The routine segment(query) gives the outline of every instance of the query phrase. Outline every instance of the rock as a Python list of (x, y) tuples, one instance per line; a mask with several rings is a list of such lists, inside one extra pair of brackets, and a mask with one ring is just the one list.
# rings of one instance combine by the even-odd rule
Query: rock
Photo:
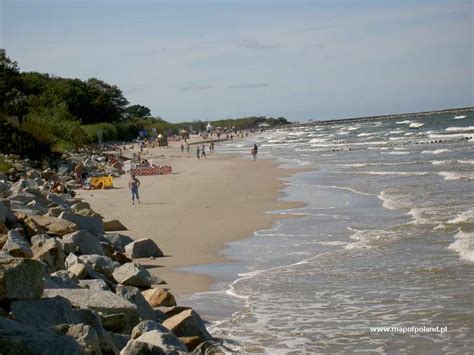
[(159, 307), (154, 307), (154, 310), (162, 313), (165, 314), (166, 318), (169, 318), (182, 312), (186, 310), (189, 310), (193, 308), (185, 306), (166, 307), (163, 306)]
[(111, 256), (112, 259), (122, 265), (126, 263), (133, 261), (127, 257), (124, 253), (120, 252), (114, 252)]
[(125, 252), (128, 257), (132, 259), (137, 258), (160, 257), (164, 255), (155, 243), (150, 239), (143, 238), (145, 239), (140, 239), (129, 244), (125, 248)]
[(16, 220), (16, 218), (10, 209), (9, 206), (6, 205), (2, 202), (0, 202), (0, 224), (11, 224), (15, 222)]
[(114, 270), (113, 275), (114, 279), (119, 283), (129, 286), (144, 287), (150, 287), (154, 283), (153, 278), (147, 270), (142, 266), (138, 264), (134, 263), (127, 263)]
[(76, 289), (80, 287), (78, 278), (71, 272), (67, 270), (58, 270), (50, 275), (49, 278), (45, 278), (46, 283), (44, 288), (71, 288)]
[[(88, 288), (86, 289), (94, 290), (111, 291), (109, 287), (105, 281), (101, 279), (92, 279), (90, 280), (79, 280), (79, 286), (83, 288)], [(81, 264), (77, 264), (72, 267), (77, 266), (82, 266), (86, 266)]]
[(121, 252), (125, 252), (125, 246), (133, 242), (133, 239), (128, 236), (116, 233), (112, 234), (106, 234), (102, 237), (112, 244), (113, 248), (117, 251)]
[(201, 341), (211, 340), (212, 338), (210, 334), (208, 333), (203, 321), (197, 313), (193, 309), (182, 311), (182, 312), (170, 318), (166, 319), (163, 323), (164, 326), (173, 332), (176, 336), (180, 337), (191, 336), (199, 336)]
[(80, 230), (70, 234), (64, 235), (61, 242), (64, 252), (67, 253), (92, 254), (103, 255), (102, 247), (98, 239), (92, 234), (85, 230)]
[(69, 221), (77, 225), (80, 230), (85, 230), (89, 232), (98, 239), (101, 237), (104, 232), (104, 226), (101, 217), (93, 217), (83, 216), (66, 211), (61, 213), (59, 217), (61, 219)]
[(155, 313), (152, 307), (148, 303), (140, 292), (138, 288), (131, 286), (118, 285), (116, 288), (116, 294), (134, 304), (137, 306), (139, 316), (141, 320), (157, 320)]
[(43, 277), (45, 273), (45, 267), (43, 263), (35, 260), (0, 256), (0, 300), (11, 299), (28, 300), (32, 300), (40, 298), (44, 290)]
[(58, 206), (56, 207), (52, 207), (48, 209), (48, 211), (47, 215), (51, 217), (55, 217), (58, 218), (60, 214), (64, 211), (64, 208)]
[(187, 347), (175, 336), (170, 332), (165, 333), (158, 330), (152, 330), (143, 334), (137, 338), (129, 341), (126, 346), (121, 352), (121, 355), (144, 354), (187, 354)]
[(236, 351), (224, 345), (223, 345), (222, 341), (210, 340), (208, 341), (202, 342), (199, 346), (195, 348), (192, 354), (198, 355), (205, 354), (232, 354), (236, 353)]
[(16, 202), (23, 206), (36, 199), (36, 195), (33, 194), (28, 192), (19, 191), (14, 193), (9, 197), (11, 203)]
[(179, 340), (183, 342), (186, 347), (188, 351), (192, 352), (196, 347), (198, 347), (201, 342), (200, 337), (198, 336), (192, 336), (188, 337), (179, 337)]
[(52, 298), (44, 298), (36, 300), (26, 301), (23, 300), (12, 302), (11, 307), (11, 313), (15, 320), (27, 325), (30, 324), (47, 328), (57, 325), (64, 324), (72, 324), (79, 323), (77, 316), (70, 302), (65, 298), (57, 296)]
[(169, 333), (170, 331), (165, 327), (161, 324), (155, 321), (151, 320), (146, 320), (142, 321), (134, 327), (131, 333), (131, 339), (135, 339), (147, 332), (153, 330), (158, 330), (163, 333)]
[[(69, 267), (67, 270), (73, 274), (79, 279), (81, 280), (87, 277), (88, 273), (88, 270), (86, 264), (82, 264), (78, 263)], [(82, 283), (81, 285), (81, 281), (79, 281), (79, 285), (82, 287), (84, 287)], [(89, 288), (91, 287), (86, 287)]]
[(33, 354), (39, 354), (43, 355), (54, 354), (62, 354), (81, 355), (81, 349), (78, 343), (72, 338), (49, 330), (41, 329), (26, 325), (4, 318), (0, 318), (0, 349), (2, 349), (2, 355)]
[(18, 257), (26, 258), (30, 258), (34, 255), (29, 244), (26, 240), (22, 235), (18, 229), (8, 231), (8, 237), (2, 249), (3, 251), (8, 253), (13, 256)]
[(61, 244), (56, 238), (50, 238), (45, 240), (35, 240), (32, 246), (33, 259), (41, 261), (46, 264), (49, 272), (53, 272), (65, 268), (64, 262), (66, 257), (63, 251)]
[(76, 203), (71, 206), (72, 211), (77, 213), (78, 212), (84, 209), (91, 209), (90, 204), (86, 202), (81, 201), (81, 202)]
[(49, 193), (46, 197), (47, 201), (54, 204), (54, 205), (63, 207), (64, 208), (69, 209), (69, 204), (67, 200), (63, 197), (58, 194), (54, 193)]
[(27, 215), (23, 220), (24, 223), (33, 222), (32, 227), (33, 233), (31, 234), (47, 233), (52, 235), (61, 236), (71, 233), (78, 230), (77, 225), (71, 222), (65, 220), (47, 216), (41, 216)]
[(48, 208), (45, 207), (35, 200), (34, 200), (25, 205), (29, 209), (37, 212), (37, 214), (41, 214), (40, 215), (48, 213)]
[(94, 329), (88, 325), (80, 323), (82, 324), (78, 324), (70, 326), (67, 332), (67, 335), (75, 339), (80, 346), (83, 354), (102, 354), (99, 337)]
[(52, 170), (48, 168), (48, 169), (45, 170), (41, 172), (41, 178), (45, 179), (46, 180), (57, 180), (58, 178), (58, 177), (57, 173)]
[(90, 264), (94, 271), (101, 273), (105, 275), (110, 279), (112, 279), (112, 274), (115, 269), (121, 265), (110, 258), (106, 256), (98, 255), (83, 255), (78, 258), (85, 263)]
[(45, 297), (61, 296), (66, 298), (71, 302), (74, 307), (90, 309), (105, 314), (109, 314), (126, 313), (130, 318), (132, 324), (136, 324), (138, 321), (138, 311), (136, 305), (133, 304), (109, 291), (103, 291), (84, 289), (46, 289), (44, 293)]
[(33, 236), (32, 236), (30, 240), (32, 245), (40, 243), (43, 243), (50, 239), (54, 239), (55, 237), (42, 233), (44, 234), (37, 234)]
[(120, 221), (116, 220), (112, 220), (110, 221), (104, 221), (104, 230), (107, 232), (120, 231), (127, 230), (127, 229)]
[(130, 339), (130, 336), (125, 334), (122, 334), (110, 333), (110, 336), (113, 342), (119, 351), (123, 349), (127, 344)]
[(101, 320), (103, 327), (109, 331), (114, 332), (121, 332), (125, 330), (125, 328), (129, 325), (130, 321), (130, 316), (124, 313), (116, 313), (114, 314), (109, 314), (103, 315), (101, 316)]
[(155, 287), (157, 288), (150, 289), (142, 292), (142, 294), (147, 301), (151, 307), (158, 307), (163, 306), (168, 307), (172, 307), (177, 305), (174, 297), (170, 292), (166, 291), (159, 287)]

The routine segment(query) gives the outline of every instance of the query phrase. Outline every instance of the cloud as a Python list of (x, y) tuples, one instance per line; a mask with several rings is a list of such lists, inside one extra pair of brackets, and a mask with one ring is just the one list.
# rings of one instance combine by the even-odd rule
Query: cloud
[(268, 44), (263, 43), (258, 41), (254, 39), (246, 39), (248, 40), (243, 40), (238, 44), (240, 48), (241, 47), (249, 49), (260, 50), (274, 49), (279, 47), (278, 45)]
[(201, 91), (210, 89), (214, 88), (214, 85), (191, 85), (187, 86), (179, 88), (180, 91)]
[(246, 83), (248, 84), (244, 84), (234, 85), (228, 86), (228, 88), (233, 89), (239, 89), (256, 88), (267, 87), (270, 85), (266, 83)]
[(130, 94), (141, 93), (145, 92), (146, 89), (143, 87), (136, 87), (134, 88), (127, 89), (122, 93), (126, 94)]

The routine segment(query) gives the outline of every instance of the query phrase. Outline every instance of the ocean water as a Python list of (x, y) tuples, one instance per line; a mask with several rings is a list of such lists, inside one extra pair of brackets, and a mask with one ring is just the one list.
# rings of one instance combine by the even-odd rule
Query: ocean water
[[(277, 221), (271, 229), (257, 231), (246, 239), (228, 244), (223, 253), (236, 262), (195, 267), (190, 271), (213, 275), (218, 280), (211, 291), (194, 294), (179, 301), (194, 307), (210, 321), (209, 328), (212, 334), (225, 340), (236, 352), (278, 354), (321, 353), (473, 353), (474, 342), (474, 112), (463, 119), (454, 119), (452, 115), (436, 115), (418, 118), (371, 120), (293, 127), (259, 133), (250, 140), (232, 142), (218, 148), (222, 151), (244, 154), (250, 160), (250, 147), (255, 141), (259, 146), (259, 157), (276, 159), (284, 166), (303, 166), (309, 170), (286, 178), (283, 200), (303, 201), (306, 205), (297, 209), (267, 212), (299, 216)], [(438, 327), (441, 331), (413, 332), (414, 327)], [(392, 333), (377, 333), (372, 327), (395, 327)]]

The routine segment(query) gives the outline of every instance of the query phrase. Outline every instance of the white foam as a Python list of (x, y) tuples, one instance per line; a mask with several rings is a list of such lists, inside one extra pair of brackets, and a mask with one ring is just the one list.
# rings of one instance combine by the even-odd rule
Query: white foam
[(411, 128), (418, 128), (424, 126), (424, 123), (418, 122), (412, 122), (414, 123), (410, 123), (409, 126)]
[(470, 209), (461, 213), (455, 217), (447, 221), (446, 223), (451, 224), (470, 223), (474, 223), (474, 208)]
[(337, 241), (330, 241), (326, 242), (318, 242), (318, 244), (325, 246), (344, 246), (348, 244), (347, 242)]
[(445, 153), (451, 151), (447, 149), (436, 149), (438, 150), (423, 151), (420, 153), (425, 154), (436, 154), (434, 155)]
[(446, 131), (453, 132), (459, 132), (474, 131), (474, 126), (469, 126), (465, 127), (450, 127), (446, 128)]
[(455, 172), (444, 171), (437, 173), (444, 178), (444, 180), (450, 181), (451, 180), (467, 180), (469, 181), (474, 179), (474, 173), (468, 172)]
[(446, 160), (435, 160), (430, 163), (433, 165), (443, 165), (449, 162)]
[(356, 172), (359, 174), (378, 175), (393, 175), (412, 176), (420, 176), (429, 175), (432, 173), (428, 172), (415, 172), (387, 171), (369, 171), (365, 172)]
[(453, 119), (458, 120), (459, 119), (463, 119), (467, 117), (466, 115), (457, 115), (453, 117)]
[(409, 120), (405, 120), (403, 121), (398, 121), (395, 123), (400, 124), (409, 124), (413, 122)]
[(459, 253), (461, 259), (471, 262), (474, 262), (474, 233), (470, 233), (459, 231), (455, 236), (456, 240), (448, 246), (448, 248), (455, 251)]
[(461, 164), (465, 164), (474, 165), (474, 160), (457, 160), (457, 162)]
[(344, 247), (346, 250), (359, 249), (370, 249), (372, 248), (381, 242), (389, 241), (394, 238), (394, 233), (390, 231), (384, 230), (361, 230), (350, 236), (350, 238), (355, 241), (348, 244)]
[(403, 151), (393, 151), (386, 154), (393, 155), (407, 155), (411, 154), (411, 152)]
[(379, 199), (384, 202), (382, 204), (384, 208), (392, 210), (396, 210), (406, 208), (405, 204), (403, 204), (401, 200), (397, 199), (392, 196), (390, 196), (388, 192), (384, 190), (376, 197)]
[(375, 134), (375, 132), (371, 132), (373, 133), (361, 133), (356, 136), (360, 137), (363, 137), (370, 136)]

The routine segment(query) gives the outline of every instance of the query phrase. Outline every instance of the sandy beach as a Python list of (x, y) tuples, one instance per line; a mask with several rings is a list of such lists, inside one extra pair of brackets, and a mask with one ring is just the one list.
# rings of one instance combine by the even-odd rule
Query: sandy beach
[[(137, 261), (149, 268), (151, 272), (166, 280), (169, 288), (177, 296), (207, 290), (213, 282), (210, 277), (176, 270), (181, 267), (226, 261), (224, 257), (219, 253), (227, 242), (248, 237), (253, 231), (270, 227), (275, 219), (282, 217), (266, 213), (266, 211), (296, 207), (298, 203), (278, 201), (284, 184), (283, 178), (296, 170), (279, 168), (275, 162), (262, 160), (252, 161), (249, 156), (244, 158), (227, 154), (208, 154), (207, 159), (198, 160), (195, 155), (195, 146), (191, 146), (190, 153), (181, 153), (179, 143), (173, 142), (169, 148), (146, 148), (144, 157), (152, 159), (153, 163), (172, 166), (173, 174), (160, 176), (140, 176), (141, 185), (140, 192), (141, 204), (132, 205), (128, 187), (129, 175), (114, 179), (114, 189), (104, 190), (80, 191), (79, 196), (91, 204), (92, 208), (103, 216), (106, 220), (119, 219), (129, 230), (120, 233), (128, 235), (135, 239), (144, 238), (152, 238), (159, 246), (166, 256), (155, 260), (143, 259)], [(133, 151), (129, 150), (123, 153), (130, 156)], [(220, 145), (216, 145), (217, 152)]]

